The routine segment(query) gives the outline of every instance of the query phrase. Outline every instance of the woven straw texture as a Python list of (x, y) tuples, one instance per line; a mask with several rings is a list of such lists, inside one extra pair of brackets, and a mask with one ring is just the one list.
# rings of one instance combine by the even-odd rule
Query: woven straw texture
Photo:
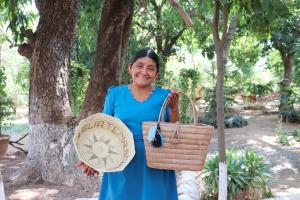
[(81, 161), (92, 167), (100, 172), (111, 172), (122, 171), (128, 164), (132, 159), (135, 154), (134, 143), (133, 136), (131, 132), (123, 122), (118, 119), (111, 116), (100, 113), (98, 113), (87, 118), (81, 121), (80, 122), (75, 131), (75, 134), (73, 140), (75, 147)]
[[(183, 170), (198, 171), (202, 170), (204, 165), (207, 154), (208, 148), (211, 138), (213, 127), (208, 125), (199, 125), (196, 121), (197, 117), (194, 105), (191, 99), (189, 98), (190, 102), (193, 106), (194, 118), (194, 124), (180, 124), (179, 122), (175, 123), (160, 122), (161, 116), (165, 108), (167, 103), (167, 98), (163, 105), (160, 112), (159, 121), (153, 122), (144, 122), (142, 127), (143, 129), (143, 137), (145, 146), (147, 163), (148, 167), (160, 169)], [(162, 146), (157, 148), (152, 146), (149, 142), (147, 138), (148, 133), (150, 128), (157, 125), (159, 123), (161, 129), (161, 133), (165, 142)], [(180, 92), (180, 94), (187, 95), (181, 92)]]

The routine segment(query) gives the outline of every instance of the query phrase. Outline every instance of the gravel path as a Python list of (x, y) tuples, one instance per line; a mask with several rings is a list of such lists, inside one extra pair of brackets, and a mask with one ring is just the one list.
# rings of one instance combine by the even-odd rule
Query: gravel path
[[(276, 142), (276, 138), (277, 134), (276, 130), (278, 122), (278, 115), (256, 115), (248, 118), (249, 125), (242, 128), (225, 129), (226, 139), (226, 147), (235, 149), (236, 150), (249, 150), (253, 149), (255, 153), (264, 157), (265, 161), (271, 168), (273, 175), (270, 182), (270, 186), (274, 196), (281, 196), (285, 194), (291, 194), (300, 199), (300, 145), (298, 144), (291, 146), (284, 146)], [(217, 132), (215, 130), (209, 150), (209, 156), (217, 152)], [(286, 130), (291, 130), (295, 128), (300, 128), (300, 124), (285, 124), (283, 128)], [(293, 188), (290, 193), (288, 188)]]

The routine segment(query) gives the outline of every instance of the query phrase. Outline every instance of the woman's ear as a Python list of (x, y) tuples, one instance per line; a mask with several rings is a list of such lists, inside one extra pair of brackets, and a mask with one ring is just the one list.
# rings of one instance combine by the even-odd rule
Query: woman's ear
[(128, 73), (131, 75), (132, 64), (128, 64)]

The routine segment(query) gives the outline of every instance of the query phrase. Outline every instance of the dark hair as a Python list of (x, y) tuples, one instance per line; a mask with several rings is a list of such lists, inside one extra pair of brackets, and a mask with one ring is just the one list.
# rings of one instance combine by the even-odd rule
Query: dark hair
[(159, 58), (157, 54), (152, 50), (147, 48), (143, 48), (145, 49), (142, 49), (136, 52), (135, 57), (133, 59), (131, 64), (132, 64), (137, 60), (140, 58), (147, 57), (151, 58), (156, 64), (157, 72), (159, 69)]

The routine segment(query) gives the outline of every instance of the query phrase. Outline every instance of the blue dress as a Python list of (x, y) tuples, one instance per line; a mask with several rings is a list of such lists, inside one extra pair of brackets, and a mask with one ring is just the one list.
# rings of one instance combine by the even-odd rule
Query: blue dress
[[(170, 91), (157, 87), (155, 87), (149, 97), (142, 102), (137, 101), (128, 87), (128, 85), (120, 85), (122, 86), (112, 87), (108, 90), (104, 105), (103, 113), (119, 118), (126, 124), (133, 134), (135, 146), (135, 156), (123, 171), (119, 172), (104, 173), (100, 191), (99, 200), (178, 200), (178, 196), (176, 182), (175, 171), (171, 170), (166, 170), (154, 169), (147, 167), (145, 153), (144, 144), (142, 134), (142, 121), (157, 121), (160, 109), (164, 100)], [(169, 112), (167, 108), (167, 121), (169, 117)]]

